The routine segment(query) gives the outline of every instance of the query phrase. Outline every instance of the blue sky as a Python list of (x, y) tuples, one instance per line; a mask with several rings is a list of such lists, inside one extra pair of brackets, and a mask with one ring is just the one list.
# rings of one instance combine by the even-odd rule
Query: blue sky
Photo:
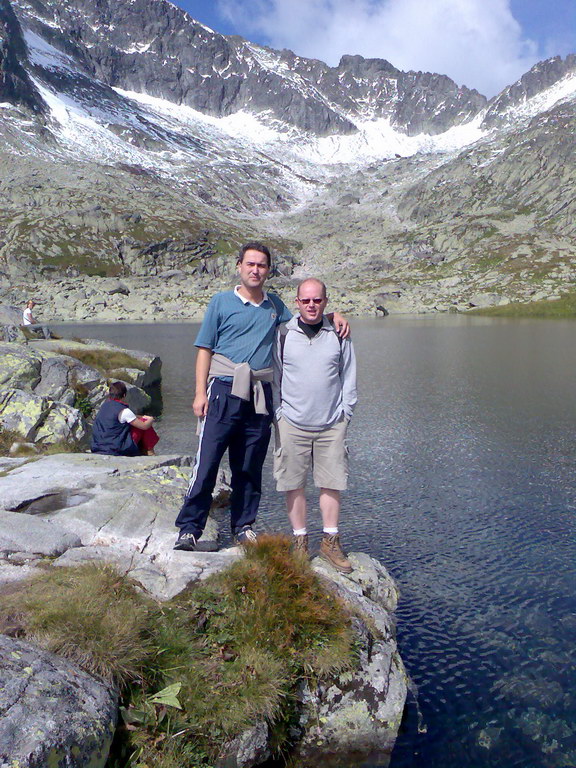
[(303, 56), (320, 59), (334, 66), (345, 53), (384, 58), (402, 70), (422, 70), (447, 74), (459, 84), (475, 88), (489, 97), (516, 80), (537, 61), (552, 56), (576, 53), (576, 0), (172, 0), (199, 21), (224, 34), (238, 34), (252, 41), (278, 48), (288, 48)]

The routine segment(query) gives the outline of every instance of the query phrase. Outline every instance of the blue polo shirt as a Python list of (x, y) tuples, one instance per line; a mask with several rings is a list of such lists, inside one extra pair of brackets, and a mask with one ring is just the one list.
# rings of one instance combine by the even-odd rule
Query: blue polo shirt
[(195, 343), (196, 347), (209, 348), (213, 353), (223, 355), (236, 363), (247, 362), (254, 371), (272, 366), (272, 355), (276, 329), (279, 324), (286, 322), (293, 316), (279, 297), (265, 292), (262, 304), (256, 305), (238, 295), (234, 290), (217, 293), (210, 301)]

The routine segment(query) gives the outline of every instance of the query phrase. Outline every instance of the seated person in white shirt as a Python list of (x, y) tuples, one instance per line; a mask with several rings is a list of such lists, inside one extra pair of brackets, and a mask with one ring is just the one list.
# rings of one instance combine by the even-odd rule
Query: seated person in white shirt
[(35, 305), (34, 300), (28, 300), (22, 316), (22, 325), (27, 327), (31, 330), (38, 331), (36, 330), (42, 331), (44, 338), (49, 339), (51, 336), (50, 332), (47, 326), (37, 322), (37, 321), (33, 315), (32, 311)]
[(154, 448), (159, 438), (152, 425), (155, 420), (150, 416), (138, 416), (127, 406), (126, 397), (127, 390), (123, 382), (118, 381), (112, 383), (109, 388), (109, 397), (101, 406), (94, 422), (91, 445), (91, 451), (95, 453), (121, 456), (154, 455)]

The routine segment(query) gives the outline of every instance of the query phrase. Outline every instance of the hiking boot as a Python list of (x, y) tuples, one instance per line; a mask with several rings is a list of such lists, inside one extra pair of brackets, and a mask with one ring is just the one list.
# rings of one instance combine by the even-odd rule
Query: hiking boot
[(235, 536), (235, 542), (240, 545), (245, 546), (247, 545), (256, 544), (258, 539), (257, 534), (253, 530), (251, 526), (244, 526)]
[(197, 540), (194, 534), (187, 532), (180, 532), (176, 543), (173, 548), (174, 550), (191, 551), (195, 551), (197, 547)]
[(292, 552), (296, 555), (307, 558), (309, 554), (309, 549), (308, 534), (302, 535), (296, 535), (292, 537)]
[(338, 534), (324, 534), (320, 546), (319, 556), (328, 562), (337, 570), (343, 573), (349, 573), (354, 570), (350, 562), (346, 557), (341, 547)]

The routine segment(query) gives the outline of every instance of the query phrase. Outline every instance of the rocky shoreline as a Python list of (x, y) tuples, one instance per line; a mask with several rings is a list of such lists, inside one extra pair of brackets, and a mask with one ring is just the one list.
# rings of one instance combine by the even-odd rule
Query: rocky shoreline
[[(32, 284), (13, 285), (8, 289), (0, 290), (0, 300), (14, 306), (21, 306), (29, 298), (34, 298), (37, 315), (43, 323), (114, 322), (152, 322), (201, 321), (212, 294), (234, 287), (233, 275), (224, 279), (215, 277), (197, 278), (178, 270), (173, 270), (168, 273), (152, 277), (124, 277), (120, 279), (82, 276), (62, 281), (39, 281)], [(350, 292), (337, 278), (332, 280), (321, 269), (316, 271), (327, 283), (332, 306), (351, 316), (382, 316), (382, 307), (386, 314), (427, 314), (454, 311), (465, 312), (470, 309), (508, 304), (510, 300), (491, 286), (484, 291), (466, 292), (466, 296), (461, 296), (463, 286), (457, 281), (423, 287), (411, 285), (400, 279), (365, 292), (357, 288)], [(293, 306), (298, 280), (308, 276), (308, 272), (297, 272), (293, 278), (273, 277), (267, 284), (268, 289), (278, 294), (289, 307)], [(530, 298), (557, 298), (560, 294), (547, 292)]]
[(114, 379), (126, 382), (128, 405), (138, 414), (151, 407), (153, 391), (161, 382), (161, 361), (157, 356), (140, 351), (128, 350), (97, 340), (85, 339), (39, 338), (25, 328), (18, 325), (18, 309), (0, 305), (0, 432), (7, 431), (28, 450), (57, 443), (86, 447), (92, 418), (107, 396), (109, 380)]
[[(42, 458), (0, 458), (0, 584), (4, 591), (20, 581), (52, 569), (92, 562), (109, 562), (157, 600), (167, 601), (193, 583), (225, 568), (243, 555), (241, 548), (233, 545), (216, 552), (181, 552), (172, 550), (175, 535), (174, 516), (190, 479), (190, 457), (162, 456), (131, 458), (77, 454), (59, 454)], [(349, 553), (355, 572), (345, 577), (317, 558), (312, 565), (327, 589), (335, 592), (351, 613), (360, 661), (357, 670), (336, 675), (316, 686), (304, 683), (298, 704), (300, 736), (296, 750), (304, 761), (322, 759), (335, 751), (379, 754), (384, 761), (391, 753), (401, 720), (407, 692), (407, 679), (395, 639), (394, 613), (399, 592), (381, 563), (362, 553)], [(0, 658), (12, 661), (3, 666), (3, 692), (0, 701), (13, 714), (0, 727), (0, 766), (12, 766), (16, 760), (21, 768), (37, 768), (53, 753), (72, 766), (104, 766), (115, 720), (118, 691), (69, 664), (14, 637), (2, 637), (0, 644)], [(270, 755), (268, 725), (262, 721), (230, 743), (218, 766), (256, 766)], [(226, 502), (226, 489), (220, 486), (203, 540), (219, 540), (221, 511)], [(62, 708), (47, 723), (42, 697), (64, 696)], [(76, 692), (87, 690), (81, 706)], [(70, 709), (77, 713), (73, 719), (65, 715)]]

